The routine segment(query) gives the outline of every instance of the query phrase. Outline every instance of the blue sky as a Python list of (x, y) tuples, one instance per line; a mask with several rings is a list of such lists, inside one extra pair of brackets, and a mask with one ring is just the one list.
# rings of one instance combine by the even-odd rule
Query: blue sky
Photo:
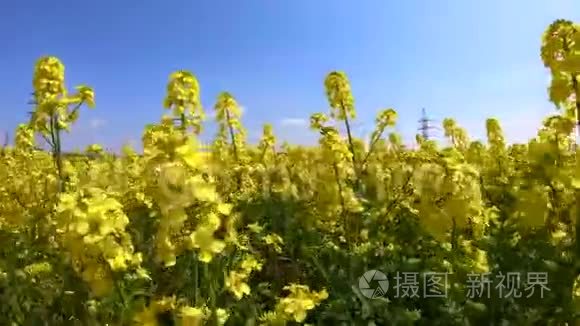
[[(232, 92), (244, 109), (244, 119), (251, 140), (258, 138), (263, 122), (272, 122), (279, 138), (298, 143), (312, 143), (316, 137), (305, 124), (311, 113), (328, 110), (323, 87), (324, 76), (332, 70), (344, 70), (350, 78), (358, 114), (357, 131), (360, 135), (370, 130), (375, 115), (379, 109), (393, 107), (399, 112), (400, 122), (397, 128), (410, 143), (414, 137), (422, 106), (436, 120), (452, 116), (476, 138), (484, 137), (484, 119), (494, 116), (500, 119), (510, 140), (521, 141), (533, 135), (543, 116), (553, 111), (546, 94), (549, 77), (539, 58), (540, 36), (549, 23), (558, 18), (580, 21), (580, 4), (575, 0), (443, 0), (439, 1), (335, 0), (247, 0), (241, 1), (209, 0), (41, 1), (22, 0), (0, 2), (0, 39), (2, 46), (0, 65), (0, 131), (12, 132), (16, 124), (26, 120), (34, 60), (43, 55), (57, 55), (66, 65), (67, 86), (85, 83), (95, 88), (97, 109), (82, 112), (80, 121), (67, 138), (66, 147), (74, 148), (97, 142), (114, 149), (127, 142), (138, 142), (144, 125), (158, 121), (163, 111), (162, 102), (169, 73), (178, 69), (190, 69), (200, 80), (202, 103), (210, 112), (220, 91)], [(213, 128), (209, 125), (205, 138), (212, 137)]]

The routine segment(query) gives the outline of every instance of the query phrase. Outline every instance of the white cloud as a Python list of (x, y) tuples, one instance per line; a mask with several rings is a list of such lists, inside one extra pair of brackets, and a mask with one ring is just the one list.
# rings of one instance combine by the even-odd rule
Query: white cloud
[(103, 119), (97, 118), (93, 118), (95, 119), (90, 120), (89, 124), (91, 129), (96, 130), (96, 129), (100, 129), (106, 125), (107, 123), (107, 121)]
[(306, 126), (308, 125), (308, 121), (306, 119), (298, 118), (285, 118), (280, 121), (280, 124), (285, 127), (290, 127), (288, 126), (297, 127), (301, 127)]

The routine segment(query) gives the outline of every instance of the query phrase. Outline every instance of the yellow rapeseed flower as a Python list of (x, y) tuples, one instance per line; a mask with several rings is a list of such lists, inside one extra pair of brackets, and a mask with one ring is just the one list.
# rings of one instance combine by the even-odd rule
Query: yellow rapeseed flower
[(133, 319), (136, 325), (145, 326), (157, 326), (159, 325), (156, 312), (153, 308), (149, 307), (148, 307), (143, 310), (137, 313)]
[(214, 238), (213, 234), (215, 230), (208, 229), (207, 227), (201, 226), (190, 235), (191, 247), (199, 249), (199, 260), (203, 262), (208, 263), (212, 261), (214, 255), (222, 252), (225, 248), (225, 243), (222, 241)]
[(281, 313), (298, 322), (303, 322), (306, 318), (308, 311), (313, 309), (322, 301), (328, 298), (328, 294), (326, 290), (324, 290), (317, 292), (310, 291), (309, 287), (305, 285), (292, 284), (283, 288), (290, 291), (290, 295), (282, 299), (278, 302), (276, 310)]
[(182, 323), (181, 326), (201, 326), (205, 318), (207, 317), (205, 311), (201, 308), (187, 306), (180, 309), (180, 315)]
[(244, 260), (242, 261), (241, 265), (241, 269), (248, 275), (254, 270), (260, 270), (262, 267), (262, 265), (255, 257), (251, 256), (246, 256)]
[(245, 295), (249, 295), (251, 290), (247, 283), (245, 283), (246, 277), (247, 279), (247, 274), (234, 271), (230, 271), (229, 275), (226, 277), (225, 284), (228, 290), (239, 300)]
[(272, 246), (277, 253), (281, 253), (282, 251), (281, 245), (285, 244), (284, 243), (282, 238), (278, 235), (274, 233), (264, 236), (263, 240), (264, 240), (266, 244)]

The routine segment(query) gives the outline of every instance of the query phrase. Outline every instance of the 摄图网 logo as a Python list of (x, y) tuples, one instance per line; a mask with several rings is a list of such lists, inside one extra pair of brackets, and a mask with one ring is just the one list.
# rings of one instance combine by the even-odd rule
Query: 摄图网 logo
[(383, 297), (386, 293), (388, 289), (389, 283), (386, 275), (380, 271), (374, 270), (369, 270), (362, 275), (359, 279), (359, 288), (362, 294), (366, 297), (372, 299)]

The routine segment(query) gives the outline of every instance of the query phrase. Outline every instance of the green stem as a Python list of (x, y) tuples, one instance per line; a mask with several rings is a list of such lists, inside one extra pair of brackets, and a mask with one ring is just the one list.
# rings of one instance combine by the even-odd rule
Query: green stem
[(52, 150), (53, 158), (57, 171), (59, 191), (63, 191), (62, 165), (61, 150), (60, 129), (58, 125), (57, 117), (53, 114), (50, 118), (50, 132), (52, 143)]
[(361, 182), (360, 178), (359, 167), (357, 164), (356, 153), (353, 139), (349, 121), (345, 106), (341, 104), (342, 113), (344, 114), (345, 122), (350, 151), (351, 151), (352, 156), (351, 158), (355, 174), (356, 180), (355, 182), (356, 186), (356, 190), (359, 191), (361, 187)]
[(345, 108), (344, 105), (341, 105), (342, 112), (344, 115), (347, 134), (350, 150), (352, 154), (352, 162), (356, 170), (357, 166), (356, 165), (356, 156), (353, 139), (351, 131), (349, 119)]
[(194, 256), (193, 263), (193, 285), (194, 283), (193, 290), (193, 298), (194, 306), (197, 306), (199, 302), (198, 298), (199, 294), (199, 261), (197, 260), (197, 256)]
[[(576, 212), (576, 225), (575, 229), (576, 243), (576, 264), (577, 274), (580, 274), (580, 189), (575, 190)], [(580, 90), (578, 86), (578, 82), (577, 77), (578, 77), (575, 73), (572, 77), (572, 84), (574, 91), (575, 95), (576, 117), (576, 128), (577, 138), (580, 137)], [(577, 148), (575, 148), (576, 154), (576, 165), (580, 164), (580, 153)]]
[(372, 140), (370, 144), (369, 149), (362, 162), (361, 163), (361, 167), (364, 167), (366, 164), (370, 156), (374, 150), (374, 148), (378, 142), (378, 141), (381, 137), (383, 132), (384, 132), (384, 128), (382, 128), (376, 135)]
[(451, 217), (452, 221), (451, 240), (451, 245), (453, 249), (456, 249), (457, 247), (457, 223), (455, 217)]
[(123, 325), (125, 321), (125, 313), (127, 309), (127, 303), (128, 301), (122, 288), (119, 284), (120, 280), (116, 275), (113, 280), (115, 288), (118, 293), (121, 303), (121, 310), (120, 315), (121, 325)]
[[(238, 151), (234, 129), (230, 121), (230, 113), (226, 108), (225, 113), (226, 113), (227, 125), (229, 130), (234, 156), (235, 161), (239, 164), (239, 158)], [(240, 190), (242, 186), (242, 178), (239, 172), (236, 175), (238, 190)]]
[(183, 112), (180, 116), (180, 123), (181, 121), (180, 127), (184, 135), (186, 135), (185, 134), (187, 130), (185, 114)]
[(211, 312), (211, 316), (209, 322), (210, 325), (218, 326), (218, 321), (216, 313), (217, 309), (216, 308), (217, 304), (216, 303), (216, 296), (214, 284), (215, 278), (214, 280), (213, 267), (210, 271), (210, 263), (213, 266), (215, 262), (204, 264), (204, 269), (206, 278), (205, 278), (208, 283), (209, 297), (209, 307)]
[(238, 151), (237, 147), (235, 133), (232, 125), (230, 122), (230, 118), (231, 120), (230, 114), (228, 110), (225, 110), (228, 128), (231, 140), (233, 152), (234, 152), (234, 157), (237, 163), (238, 159)]
[(350, 228), (349, 225), (348, 211), (346, 209), (345, 200), (344, 200), (342, 183), (340, 181), (340, 176), (338, 168), (336, 163), (334, 163), (333, 166), (336, 182), (338, 187), (339, 195), (341, 206), (341, 213), (343, 216), (343, 227), (344, 237), (347, 243), (347, 265), (348, 277), (349, 285), (352, 280), (352, 267), (351, 263), (350, 250), (351, 250), (350, 245), (351, 241), (348, 239), (350, 238), (349, 231)]

